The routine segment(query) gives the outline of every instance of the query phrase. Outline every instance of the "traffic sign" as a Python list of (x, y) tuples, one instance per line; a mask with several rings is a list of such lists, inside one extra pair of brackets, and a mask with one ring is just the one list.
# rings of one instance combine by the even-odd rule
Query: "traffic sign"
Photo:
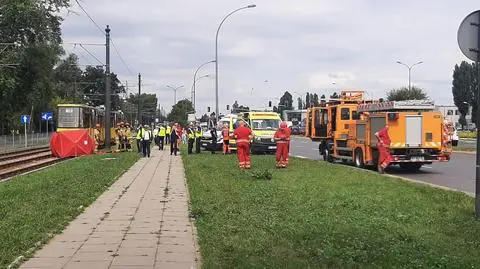
[(21, 124), (25, 125), (30, 123), (30, 116), (26, 115), (22, 115), (20, 119), (21, 119)]
[(464, 55), (468, 58), (473, 61), (477, 61), (478, 59), (477, 57), (479, 52), (480, 46), (479, 40), (480, 26), (480, 10), (476, 10), (478, 11), (473, 12), (466, 17), (462, 22), (458, 30), (457, 37), (458, 43), (461, 50)]
[(49, 121), (53, 120), (53, 113), (51, 112), (45, 112), (41, 113), (41, 119), (45, 121)]

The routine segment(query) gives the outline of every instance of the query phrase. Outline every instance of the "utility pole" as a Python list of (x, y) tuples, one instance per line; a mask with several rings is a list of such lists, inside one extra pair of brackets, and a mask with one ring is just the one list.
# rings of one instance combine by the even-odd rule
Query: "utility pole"
[(105, 148), (109, 151), (111, 148), (111, 116), (110, 118), (111, 110), (111, 95), (110, 60), (110, 29), (108, 24), (105, 30), (106, 36), (106, 63), (105, 94)]
[(137, 98), (138, 105), (137, 118), (138, 124), (142, 125), (143, 123), (142, 124), (141, 107), (141, 75), (139, 72), (138, 77), (138, 100)]

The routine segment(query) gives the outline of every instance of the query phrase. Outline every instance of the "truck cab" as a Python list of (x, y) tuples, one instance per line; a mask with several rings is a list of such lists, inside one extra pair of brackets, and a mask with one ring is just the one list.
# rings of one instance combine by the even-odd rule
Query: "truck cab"
[(251, 153), (271, 153), (276, 151), (276, 143), (274, 139), (275, 132), (276, 132), (280, 125), (281, 119), (279, 113), (274, 112), (249, 111), (241, 114), (240, 117), (245, 120), (253, 132), (254, 136), (251, 146)]

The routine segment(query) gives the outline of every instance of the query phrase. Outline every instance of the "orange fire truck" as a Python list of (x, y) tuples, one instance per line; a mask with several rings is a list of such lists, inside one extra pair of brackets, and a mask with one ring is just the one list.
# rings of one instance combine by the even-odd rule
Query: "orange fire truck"
[(404, 169), (412, 171), (418, 171), (423, 164), (430, 164), (434, 162), (450, 161), (451, 145), (449, 130), (445, 126), (443, 117), (440, 112), (435, 111), (433, 102), (420, 100), (384, 102), (380, 100), (364, 100), (364, 93), (360, 91), (343, 91), (338, 99), (327, 102), (307, 110), (307, 118), (306, 135), (315, 141), (319, 141), (319, 151), (325, 160), (331, 162), (335, 160), (341, 160), (345, 162), (353, 161), (357, 167), (372, 166), (377, 164), (379, 152), (376, 146), (377, 140), (375, 134), (389, 123), (389, 135), (391, 139), (390, 152), (394, 160), (391, 164), (398, 164)]

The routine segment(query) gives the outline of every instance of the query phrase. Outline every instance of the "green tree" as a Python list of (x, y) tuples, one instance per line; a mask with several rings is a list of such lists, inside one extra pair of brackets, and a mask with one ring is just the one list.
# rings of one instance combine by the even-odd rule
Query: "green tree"
[[(94, 66), (87, 66), (83, 74), (83, 82), (86, 86), (84, 88), (83, 93), (85, 97), (85, 102), (93, 106), (99, 106), (105, 104), (105, 78), (106, 74), (104, 68), (101, 66), (92, 67)], [(121, 103), (120, 96), (126, 92), (125, 87), (120, 84), (120, 81), (115, 73), (110, 73), (111, 81), (111, 99), (112, 103), (111, 108), (113, 110), (117, 110), (121, 109)]]
[(138, 110), (138, 105), (140, 104), (141, 115), (139, 124), (147, 124), (153, 121), (161, 114), (157, 110), (158, 100), (155, 94), (150, 94), (142, 93), (139, 98), (138, 94), (130, 94), (128, 98), (122, 103), (121, 109), (126, 115), (126, 116), (131, 122), (135, 122), (137, 120)]
[(178, 103), (173, 106), (171, 111), (168, 115), (167, 117), (168, 121), (173, 122), (177, 122), (184, 126), (187, 125), (188, 114), (194, 111), (192, 103), (189, 100), (185, 99), (184, 100), (180, 100)]
[[(462, 129), (466, 124), (465, 117), (469, 110), (469, 105), (475, 108), (474, 110), (476, 111), (476, 105), (475, 98), (474, 100), (476, 86), (475, 71), (475, 64), (471, 64), (466, 62), (467, 61), (462, 61), (460, 65), (455, 65), (453, 73), (452, 90), (453, 97), (454, 103), (458, 108), (461, 115), (459, 122), (462, 126)], [(476, 115), (474, 112), (472, 116)], [(472, 118), (475, 120), (475, 117)]]
[(330, 97), (330, 99), (338, 99), (339, 97), (339, 96), (335, 91)]
[(420, 88), (414, 86), (410, 89), (406, 88), (408, 87), (403, 87), (398, 89), (394, 89), (387, 92), (387, 100), (389, 101), (393, 101), (414, 100), (423, 100), (428, 99), (428, 97), (424, 90)]
[(304, 108), (303, 105), (303, 103), (302, 98), (298, 97), (297, 102), (298, 102), (297, 105), (298, 110), (300, 110)]
[(74, 103), (76, 103), (83, 98), (82, 93), (82, 76), (83, 72), (80, 68), (78, 64), (78, 57), (74, 54), (70, 54), (67, 58), (63, 59), (54, 70), (54, 77), (56, 82), (54, 94), (58, 96)]
[(291, 94), (287, 91), (286, 91), (280, 99), (277, 110), (276, 112), (280, 114), (282, 116), (284, 110), (292, 110), (293, 108), (293, 98)]
[(310, 94), (307, 92), (306, 94), (305, 109), (311, 107), (311, 103)]
[(319, 105), (319, 98), (317, 94), (315, 93), (313, 96), (313, 106), (315, 106), (315, 107)]

